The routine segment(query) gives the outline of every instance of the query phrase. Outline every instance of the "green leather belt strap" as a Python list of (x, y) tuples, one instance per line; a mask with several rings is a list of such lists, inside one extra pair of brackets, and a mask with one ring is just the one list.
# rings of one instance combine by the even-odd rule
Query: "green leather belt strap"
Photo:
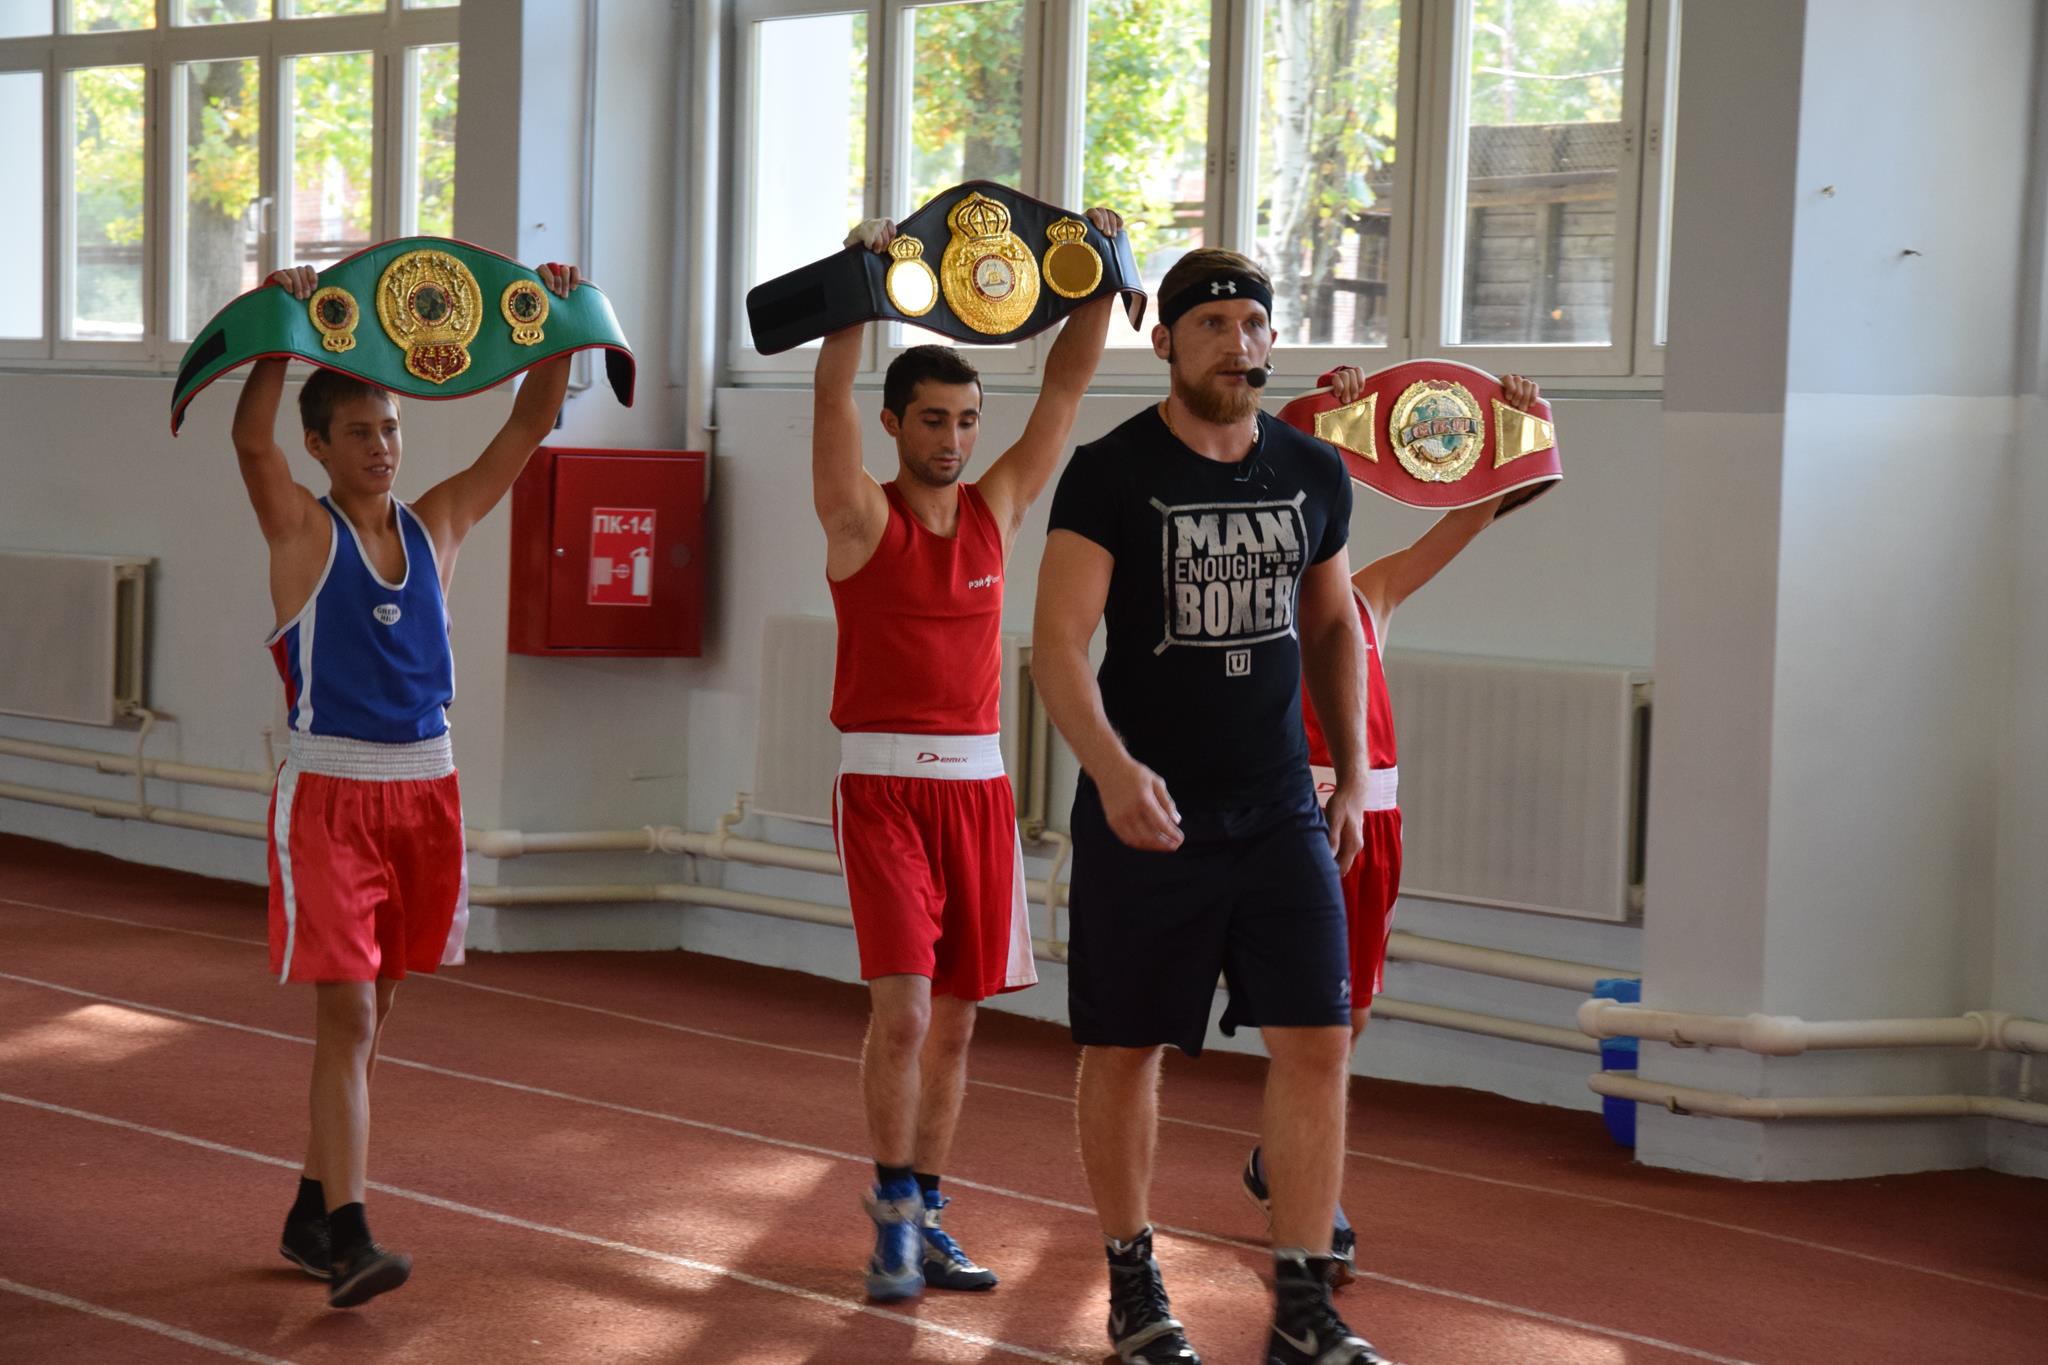
[(761, 355), (773, 355), (855, 324), (875, 320), (905, 321), (968, 344), (1014, 343), (1044, 330), (1090, 300), (1105, 294), (1121, 295), (1133, 328), (1141, 325), (1146, 301), (1127, 231), (1108, 239), (1081, 217), (991, 181), (970, 181), (940, 193), (901, 222), (887, 255), (852, 247), (754, 287), (746, 301), (754, 343)]
[(409, 236), (369, 248), (320, 271), (316, 291), (306, 302), (275, 286), (263, 286), (232, 301), (201, 330), (184, 355), (174, 388), (171, 422), (174, 435), (192, 398), (221, 374), (264, 357), (291, 356), (349, 374), (396, 393), (428, 399), (452, 399), (487, 389), (544, 360), (581, 349), (603, 348), (608, 381), (622, 405), (632, 405), (636, 365), (609, 301), (594, 285), (582, 284), (565, 299), (547, 289), (535, 271), (495, 252), (446, 238)]

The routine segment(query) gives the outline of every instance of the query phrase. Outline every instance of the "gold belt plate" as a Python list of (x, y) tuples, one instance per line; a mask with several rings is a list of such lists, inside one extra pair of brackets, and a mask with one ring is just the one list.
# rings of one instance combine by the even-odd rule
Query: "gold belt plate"
[(1017, 329), (1033, 315), (1040, 292), (1039, 266), (1027, 245), (1010, 230), (1010, 213), (1005, 205), (974, 191), (956, 204), (946, 219), (952, 235), (942, 255), (939, 274), (941, 290), (957, 318), (983, 335), (1001, 335)]
[(1475, 396), (1464, 385), (1448, 380), (1422, 380), (1407, 388), (1392, 406), (1389, 421), (1389, 440), (1400, 463), (1417, 479), (1425, 482), (1452, 483), (1464, 478), (1478, 463), (1486, 436), (1485, 414)]
[(388, 337), (405, 352), (407, 372), (438, 385), (468, 370), (471, 360), (467, 345), (478, 335), (482, 322), (480, 286), (470, 269), (453, 254), (424, 248), (399, 257), (381, 274), (375, 295), (379, 319)]

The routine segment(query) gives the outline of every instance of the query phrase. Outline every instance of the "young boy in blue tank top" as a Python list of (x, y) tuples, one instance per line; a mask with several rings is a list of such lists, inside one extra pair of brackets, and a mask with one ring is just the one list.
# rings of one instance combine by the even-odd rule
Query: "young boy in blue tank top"
[[(269, 582), (277, 626), (268, 643), (286, 689), (291, 742), (272, 801), (269, 856), (271, 965), (279, 980), (312, 983), (316, 993), (310, 1136), (296, 1200), (285, 1221), (281, 1252), (327, 1286), (331, 1306), (351, 1307), (406, 1282), (412, 1262), (372, 1241), (364, 1213), (369, 1077), (399, 979), (459, 959), (466, 897), (463, 826), (445, 712), (455, 693), (443, 592), (467, 532), (504, 496), (554, 422), (565, 395), (569, 357), (562, 354), (532, 367), (520, 388), (509, 420), (476, 461), (406, 505), (393, 496), (402, 457), (398, 401), (389, 392), (332, 370), (316, 370), (299, 395), (305, 450), (325, 468), (330, 489), (320, 498), (295, 481), (274, 430), (287, 361), (260, 359), (247, 379), (231, 428), (240, 471), (269, 550)], [(313, 269), (277, 271), (268, 282), (304, 300), (317, 288)], [(582, 280), (576, 267), (543, 265), (538, 270), (548, 287), (566, 298)]]

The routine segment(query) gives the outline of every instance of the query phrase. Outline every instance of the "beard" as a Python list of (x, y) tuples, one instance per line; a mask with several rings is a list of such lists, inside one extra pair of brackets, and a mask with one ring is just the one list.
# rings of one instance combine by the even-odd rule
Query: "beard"
[(1248, 385), (1226, 385), (1213, 378), (1205, 379), (1197, 383), (1185, 382), (1177, 372), (1172, 378), (1172, 387), (1184, 405), (1197, 419), (1217, 425), (1232, 426), (1246, 421), (1259, 407), (1258, 392)]

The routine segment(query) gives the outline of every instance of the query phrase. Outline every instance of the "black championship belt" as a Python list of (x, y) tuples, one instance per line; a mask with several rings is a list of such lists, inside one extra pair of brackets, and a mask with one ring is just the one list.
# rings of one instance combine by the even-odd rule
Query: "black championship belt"
[(898, 235), (885, 254), (855, 246), (754, 287), (746, 299), (755, 348), (764, 355), (779, 353), (853, 325), (881, 319), (911, 323), (970, 345), (1016, 342), (1044, 330), (1084, 303), (1108, 292), (1121, 295), (1134, 330), (1142, 324), (1146, 299), (1126, 231), (1108, 239), (1081, 217), (994, 182), (974, 180), (942, 192), (897, 225)]

